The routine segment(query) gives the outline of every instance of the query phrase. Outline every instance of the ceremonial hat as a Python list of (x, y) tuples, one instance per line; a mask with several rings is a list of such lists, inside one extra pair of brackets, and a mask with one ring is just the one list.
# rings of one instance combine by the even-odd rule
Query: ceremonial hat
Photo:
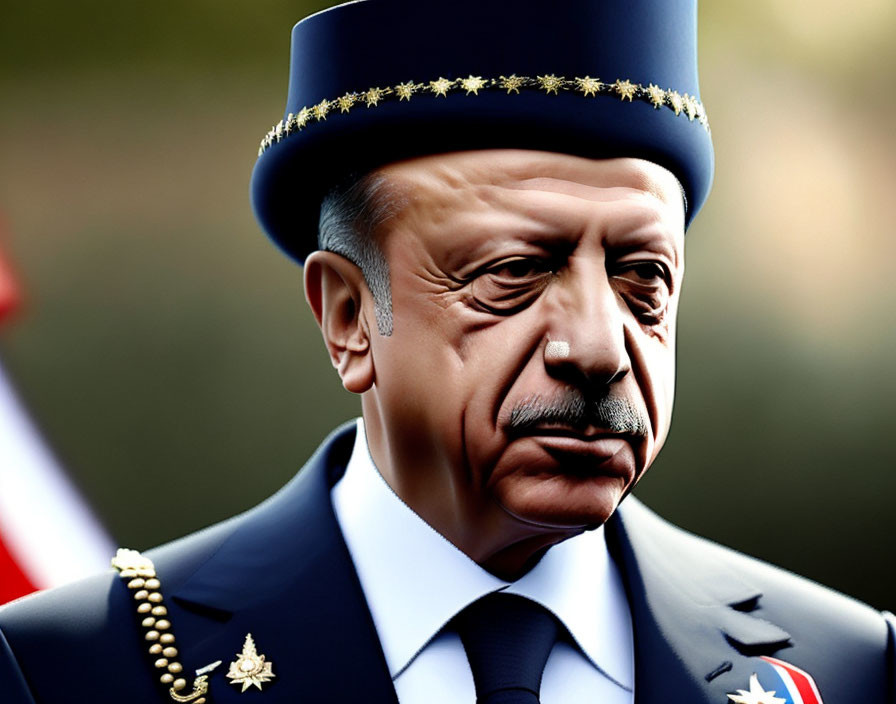
[(599, 158), (626, 156), (648, 159), (669, 169), (680, 180), (686, 196), (688, 225), (708, 195), (712, 179), (713, 153), (706, 112), (700, 100), (696, 56), (696, 0), (358, 0), (309, 16), (293, 27), (288, 97), (283, 118), (263, 137), (252, 177), (251, 196), (255, 213), (264, 230), (288, 254), (300, 262), (315, 248), (320, 204), (324, 195), (347, 176), (409, 157), (480, 148), (527, 148)]

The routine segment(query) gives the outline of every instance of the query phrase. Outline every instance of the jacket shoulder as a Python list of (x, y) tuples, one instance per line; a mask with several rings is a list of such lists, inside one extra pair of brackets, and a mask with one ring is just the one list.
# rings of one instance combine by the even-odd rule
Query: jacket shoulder
[[(144, 638), (137, 622), (134, 600), (116, 571), (111, 570), (53, 589), (37, 592), (0, 607), (0, 671), (5, 681), (18, 682), (39, 702), (71, 701), (72, 693), (78, 693), (94, 702), (120, 701), (122, 696), (114, 682), (128, 682), (128, 698), (134, 701), (157, 701), (157, 685), (146, 663), (147, 656), (140, 644)], [(149, 554), (166, 577), (162, 590), (187, 577), (217, 549), (230, 532), (234, 518), (152, 550)], [(13, 695), (12, 704), (31, 703), (22, 693), (18, 699)]]
[(30, 702), (28, 692), (39, 702), (63, 701), (61, 694), (67, 686), (69, 692), (80, 692), (96, 701), (113, 701), (112, 692), (104, 692), (103, 688), (112, 684), (108, 680), (110, 672), (117, 670), (138, 682), (146, 677), (137, 671), (141, 652), (121, 645), (134, 641), (138, 636), (130, 599), (124, 588), (117, 588), (118, 577), (110, 571), (61, 587), (27, 596), (0, 609), (0, 661), (0, 671), (8, 671), (22, 686), (23, 692), (13, 698), (13, 703)]
[(879, 652), (888, 642), (888, 625), (884, 614), (868, 605), (807, 578), (691, 533), (666, 521), (638, 501), (626, 506), (625, 520), (629, 534), (637, 530), (639, 542), (648, 544), (650, 553), (676, 571), (681, 577), (697, 584), (709, 601), (724, 603), (781, 626), (791, 634), (794, 643), (844, 643), (844, 639), (869, 652)]

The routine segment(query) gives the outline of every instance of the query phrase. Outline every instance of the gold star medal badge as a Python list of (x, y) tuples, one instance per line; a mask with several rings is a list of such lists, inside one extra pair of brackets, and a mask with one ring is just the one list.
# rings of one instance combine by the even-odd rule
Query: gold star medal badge
[(729, 700), (735, 704), (786, 704), (786, 699), (775, 696), (776, 691), (766, 691), (762, 685), (758, 682), (758, 675), (752, 674), (749, 682), (750, 690), (748, 691), (742, 689), (738, 690), (736, 694), (728, 694)]
[(226, 676), (230, 680), (231, 684), (242, 685), (242, 692), (246, 691), (250, 686), (254, 686), (261, 690), (263, 683), (267, 683), (275, 676), (272, 670), (272, 663), (266, 661), (264, 654), (258, 654), (251, 634), (247, 634), (242, 651), (236, 655), (236, 660), (230, 663), (229, 670)]

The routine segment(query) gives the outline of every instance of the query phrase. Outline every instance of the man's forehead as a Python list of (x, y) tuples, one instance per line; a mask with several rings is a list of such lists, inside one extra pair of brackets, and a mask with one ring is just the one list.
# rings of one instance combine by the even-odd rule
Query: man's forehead
[(410, 209), (450, 207), (460, 199), (466, 209), (476, 209), (478, 199), (483, 206), (494, 206), (497, 192), (505, 195), (499, 198), (505, 206), (514, 202), (514, 191), (526, 191), (565, 195), (591, 201), (603, 201), (623, 197), (640, 197), (654, 208), (681, 207), (683, 190), (677, 178), (665, 168), (651, 162), (635, 158), (591, 159), (559, 153), (522, 150), (480, 150), (433, 155), (394, 163), (381, 168), (377, 172), (388, 184), (388, 189), (401, 210)]

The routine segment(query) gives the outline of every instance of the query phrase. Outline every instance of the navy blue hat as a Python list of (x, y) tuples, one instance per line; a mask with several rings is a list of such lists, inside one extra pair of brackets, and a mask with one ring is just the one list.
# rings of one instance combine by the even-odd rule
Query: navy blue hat
[(284, 251), (300, 262), (315, 248), (321, 198), (348, 175), (413, 156), (479, 148), (528, 148), (599, 158), (621, 156), (641, 157), (668, 168), (681, 182), (688, 201), (688, 225), (710, 192), (714, 156), (705, 111), (700, 101), (696, 60), (696, 0), (360, 0), (322, 11), (299, 22), (293, 29), (289, 91), (284, 118), (263, 138), (251, 182), (252, 205), (263, 228)]

